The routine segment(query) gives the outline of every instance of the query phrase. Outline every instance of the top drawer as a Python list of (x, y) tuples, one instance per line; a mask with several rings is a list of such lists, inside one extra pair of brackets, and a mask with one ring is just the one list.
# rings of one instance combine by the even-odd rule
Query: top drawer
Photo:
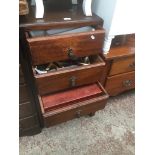
[(135, 60), (134, 56), (129, 56), (131, 57), (117, 59), (113, 61), (109, 75), (110, 76), (122, 73), (133, 71), (135, 70)]
[(31, 57), (33, 66), (34, 65), (36, 65), (48, 63), (52, 61), (66, 60), (70, 58), (82, 57), (84, 56), (95, 55), (101, 52), (102, 52), (102, 48), (104, 35), (105, 31), (101, 28), (88, 28), (84, 27), (83, 29), (81, 28), (73, 30), (63, 30), (67, 32), (65, 32), (56, 30), (51, 30), (51, 33), (46, 31), (43, 32), (41, 36), (33, 35), (32, 30), (27, 36), (27, 40), (30, 50)]

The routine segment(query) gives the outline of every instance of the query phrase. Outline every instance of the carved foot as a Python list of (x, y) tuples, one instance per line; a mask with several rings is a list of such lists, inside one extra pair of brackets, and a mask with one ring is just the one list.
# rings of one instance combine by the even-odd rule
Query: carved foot
[(92, 112), (88, 114), (90, 115), (88, 116), (93, 117), (95, 114), (95, 112)]

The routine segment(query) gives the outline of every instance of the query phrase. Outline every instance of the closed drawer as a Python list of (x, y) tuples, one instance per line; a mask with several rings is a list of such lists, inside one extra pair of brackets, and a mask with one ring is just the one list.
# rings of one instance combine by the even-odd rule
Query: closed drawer
[(19, 118), (22, 118), (27, 117), (33, 114), (34, 113), (33, 109), (32, 105), (33, 106), (31, 102), (26, 102), (19, 105)]
[(124, 91), (129, 90), (135, 88), (135, 72), (133, 71), (134, 72), (130, 72), (117, 75), (113, 76), (107, 78), (107, 80), (105, 88), (110, 96), (113, 96), (118, 94)]
[(97, 54), (102, 52), (102, 48), (104, 35), (104, 31), (102, 28), (98, 28), (94, 29), (91, 28), (91, 30), (84, 32), (73, 33), (57, 35), (53, 35), (38, 37), (32, 37), (31, 38), (29, 34), (25, 35), (27, 36), (27, 41), (29, 46), (32, 62), (33, 65), (36, 65), (48, 63), (52, 61), (66, 60), (70, 58), (72, 54), (75, 57), (80, 57)]
[(28, 102), (30, 99), (28, 91), (28, 88), (26, 84), (21, 84), (23, 85), (19, 85), (19, 102), (20, 104), (26, 102)]
[(38, 121), (37, 115), (33, 115), (33, 116), (28, 117), (21, 119), (20, 118), (19, 125), (20, 131), (23, 131), (28, 129), (31, 128), (36, 127), (34, 126), (38, 125), (39, 122)]
[(50, 93), (62, 90), (68, 89), (86, 84), (88, 84), (96, 82), (101, 80), (102, 78), (103, 80), (105, 66), (105, 62), (103, 60), (100, 56), (94, 56), (96, 57), (92, 60), (91, 64), (84, 66), (79, 66), (72, 68), (73, 67), (65, 69), (56, 71), (55, 72), (51, 72), (44, 74), (37, 75), (34, 73), (35, 75), (36, 85), (38, 89), (40, 95), (44, 95)]
[(45, 126), (48, 127), (52, 125), (53, 125), (64, 122), (71, 119), (80, 117), (81, 116), (89, 114), (96, 112), (96, 111), (104, 108), (106, 104), (107, 98), (108, 100), (108, 95), (103, 87), (98, 83), (90, 85), (80, 87), (75, 89), (59, 93), (60, 94), (54, 94), (40, 97), (40, 104), (41, 104), (44, 121)]
[(132, 56), (125, 58), (117, 59), (113, 61), (109, 75), (110, 76), (122, 73), (133, 71), (135, 70), (135, 60), (134, 56)]

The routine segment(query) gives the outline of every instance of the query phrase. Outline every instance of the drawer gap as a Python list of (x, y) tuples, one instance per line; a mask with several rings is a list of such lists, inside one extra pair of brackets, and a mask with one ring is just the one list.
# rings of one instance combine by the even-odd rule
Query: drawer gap
[(32, 67), (33, 72), (35, 76), (49, 73), (54, 73), (59, 71), (63, 71), (73, 69), (84, 67), (86, 67), (98, 64), (99, 63), (105, 64), (103, 60), (100, 55), (94, 55), (86, 57), (78, 58), (79, 59), (74, 61), (72, 60), (60, 61), (48, 63), (48, 64), (39, 65)]

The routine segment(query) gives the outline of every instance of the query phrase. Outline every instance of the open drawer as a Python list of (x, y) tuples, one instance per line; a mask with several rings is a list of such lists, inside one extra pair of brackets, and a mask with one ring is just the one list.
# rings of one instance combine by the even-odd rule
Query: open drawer
[(43, 95), (62, 90), (69, 89), (74, 87), (81, 86), (85, 84), (90, 84), (98, 81), (102, 81), (102, 78), (103, 80), (105, 75), (104, 73), (105, 67), (105, 63), (101, 56), (98, 55), (94, 56), (90, 56), (90, 64), (86, 65), (78, 65), (61, 68), (59, 68), (54, 71), (50, 71), (46, 73), (42, 74), (37, 74), (33, 67), (33, 70), (37, 88), (40, 95)]
[(30, 31), (26, 33), (27, 40), (30, 51), (32, 61), (32, 65), (38, 65), (48, 63), (52, 61), (55, 61), (64, 60), (77, 57), (81, 57), (85, 56), (94, 55), (102, 52), (103, 41), (104, 35), (104, 29), (100, 27), (96, 28), (90, 27), (85, 27), (73, 30), (69, 29), (64, 29), (54, 30), (34, 32)]
[(39, 97), (41, 107), (45, 126), (47, 127), (60, 123), (64, 122), (71, 119), (79, 117), (84, 115), (91, 114), (95, 113), (96, 111), (104, 108), (107, 100), (109, 96), (108, 95), (104, 88), (103, 88), (99, 82), (89, 85), (87, 85), (69, 90), (68, 91), (64, 91), (57, 93)]

